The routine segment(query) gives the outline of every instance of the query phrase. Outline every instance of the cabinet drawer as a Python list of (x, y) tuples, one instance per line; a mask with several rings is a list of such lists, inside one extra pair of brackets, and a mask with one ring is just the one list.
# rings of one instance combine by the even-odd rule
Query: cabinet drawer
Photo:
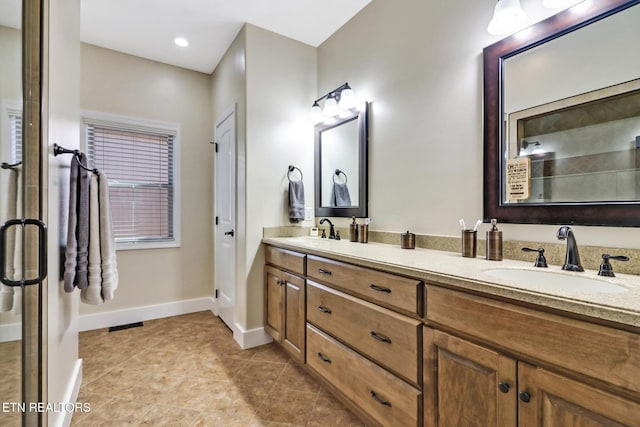
[(308, 269), (308, 277), (335, 286), (373, 302), (399, 309), (409, 314), (413, 314), (419, 317), (422, 315), (422, 282), (416, 280), (353, 265), (313, 256), (309, 256), (307, 261)]
[(305, 275), (305, 266), (306, 254), (296, 252), (284, 249), (266, 245), (265, 250), (265, 259), (268, 264), (274, 265), (301, 275)]
[(540, 363), (550, 364), (588, 376), (634, 392), (640, 392), (640, 335), (604, 326), (475, 296), (434, 286), (427, 286), (426, 322), (462, 332)]
[(421, 411), (421, 392), (370, 361), (366, 359), (310, 325), (307, 325), (307, 365), (324, 378), (374, 419), (386, 426), (419, 426), (419, 415)]
[(421, 376), (421, 346), (422, 342), (421, 322), (351, 296), (330, 288), (307, 280), (307, 321), (337, 338), (391, 370), (413, 384), (419, 385)]

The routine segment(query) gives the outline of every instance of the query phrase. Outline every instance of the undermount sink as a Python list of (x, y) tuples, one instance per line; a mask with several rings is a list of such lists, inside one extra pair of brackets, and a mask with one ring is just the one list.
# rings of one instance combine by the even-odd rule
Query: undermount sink
[(500, 268), (483, 270), (483, 273), (491, 277), (509, 282), (513, 286), (530, 290), (548, 293), (559, 293), (570, 296), (576, 296), (588, 293), (619, 293), (626, 292), (627, 288), (614, 283), (597, 278), (581, 276), (574, 273), (570, 273), (554, 272), (540, 269), (535, 270)]

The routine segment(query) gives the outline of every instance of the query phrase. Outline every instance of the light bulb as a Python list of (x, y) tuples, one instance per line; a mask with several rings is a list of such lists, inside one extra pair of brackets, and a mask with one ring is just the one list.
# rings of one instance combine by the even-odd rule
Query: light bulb
[(325, 101), (324, 105), (323, 114), (326, 117), (332, 117), (338, 114), (338, 106), (335, 97), (331, 94)]
[(487, 30), (490, 34), (499, 35), (512, 33), (522, 28), (526, 22), (527, 18), (525, 12), (521, 9), (519, 0), (499, 0), (495, 7), (493, 18), (489, 24)]
[(324, 118), (322, 110), (317, 101), (314, 101), (314, 103), (311, 109), (310, 114), (310, 118), (313, 124), (316, 124), (321, 122)]
[(344, 89), (343, 89), (340, 95), (340, 101), (338, 105), (339, 109), (342, 111), (348, 110), (353, 108), (356, 106), (357, 102), (356, 98), (352, 89), (348, 86)]

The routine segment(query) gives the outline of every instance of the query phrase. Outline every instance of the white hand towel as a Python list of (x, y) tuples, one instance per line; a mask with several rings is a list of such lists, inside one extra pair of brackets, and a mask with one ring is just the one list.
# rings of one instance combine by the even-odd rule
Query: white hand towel
[(76, 274), (77, 258), (77, 237), (76, 233), (78, 216), (77, 210), (78, 188), (78, 181), (79, 169), (77, 157), (74, 155), (71, 160), (70, 171), (69, 200), (67, 240), (65, 255), (64, 288), (65, 292), (72, 292), (75, 286), (74, 283)]
[[(5, 220), (13, 219), (17, 218), (19, 190), (19, 168), (11, 168), (6, 170), (8, 179), (7, 184), (6, 213)], [(5, 258), (5, 274), (8, 279), (13, 280), (17, 280), (16, 273), (16, 231), (17, 227), (15, 226), (7, 230), (6, 243), (7, 248)], [(0, 312), (4, 312), (11, 311), (14, 305), (14, 288), (0, 284)]]
[(99, 206), (98, 183), (96, 174), (91, 174), (89, 184), (89, 238), (88, 261), (88, 287), (81, 290), (81, 300), (87, 304), (98, 305), (103, 303), (102, 294), (101, 260), (100, 245)]
[(115, 245), (115, 240), (113, 232), (109, 199), (108, 179), (104, 173), (100, 171), (98, 177), (99, 216), (100, 226), (99, 225), (100, 235), (100, 249), (102, 265), (102, 297), (105, 302), (114, 299), (114, 292), (118, 286), (118, 276)]

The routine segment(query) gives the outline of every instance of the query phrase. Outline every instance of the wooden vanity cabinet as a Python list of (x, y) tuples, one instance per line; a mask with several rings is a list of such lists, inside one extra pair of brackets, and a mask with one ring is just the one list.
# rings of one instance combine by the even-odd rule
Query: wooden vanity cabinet
[(424, 425), (429, 427), (468, 426), (512, 426), (531, 427), (554, 426), (568, 427), (599, 426), (640, 426), (640, 354), (640, 337), (634, 333), (492, 300), (434, 286), (427, 286), (427, 324), (432, 325), (424, 330)]
[(303, 364), (305, 360), (305, 323), (306, 319), (305, 312), (306, 291), (304, 275), (306, 255), (278, 248), (266, 246), (266, 260), (268, 264), (264, 266), (265, 300), (265, 330), (295, 359)]

